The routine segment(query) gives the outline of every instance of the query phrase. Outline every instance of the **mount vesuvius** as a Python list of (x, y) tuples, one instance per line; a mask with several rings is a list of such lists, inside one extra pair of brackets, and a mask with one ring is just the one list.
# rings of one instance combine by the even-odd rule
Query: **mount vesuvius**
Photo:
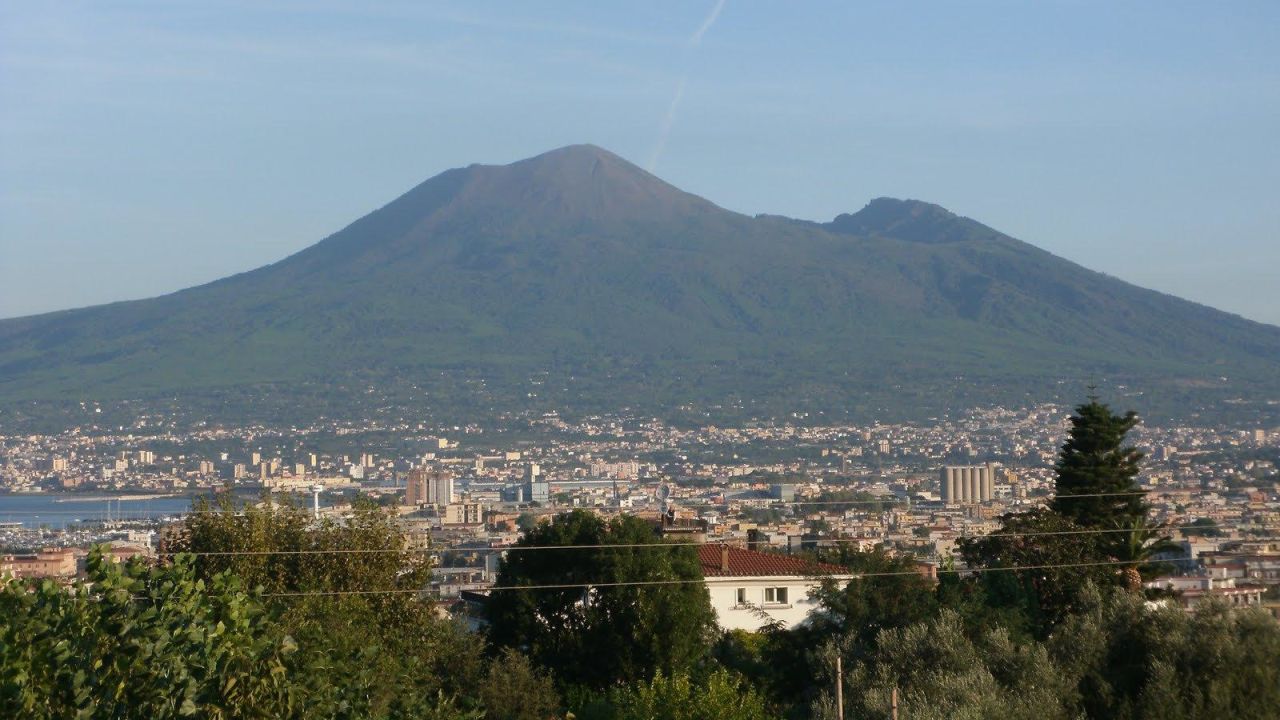
[(827, 223), (737, 214), (680, 190), (599, 147), (570, 146), (505, 166), (471, 166), (442, 173), (329, 237), (272, 265), (161, 297), (0, 321), (0, 401), (113, 399), (237, 393), (249, 398), (257, 387), (282, 396), (324, 388), (403, 388), (421, 403), (468, 403), (497, 410), (542, 407), (591, 409), (705, 407), (759, 414), (803, 409), (885, 416), (939, 411), (962, 404), (1049, 399), (1067, 382), (1073, 401), (1086, 383), (1104, 383), (1174, 403), (1247, 402), (1280, 397), (1280, 329), (1146, 289), (1091, 271), (928, 203), (883, 198)]

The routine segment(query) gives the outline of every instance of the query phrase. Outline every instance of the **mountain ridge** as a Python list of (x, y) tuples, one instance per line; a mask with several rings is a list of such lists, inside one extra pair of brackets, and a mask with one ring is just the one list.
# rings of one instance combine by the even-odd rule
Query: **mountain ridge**
[[(1104, 376), (1142, 387), (1210, 387), (1219, 395), (1271, 389), (1280, 370), (1280, 329), (1135, 286), (1077, 265), (929, 202), (880, 198), (826, 223), (734, 213), (667, 183), (604, 149), (578, 144), (506, 165), (474, 165), (442, 172), (309, 247), (263, 267), (155, 298), (0, 321), (0, 400), (123, 396), (370, 378), (375, 382), (421, 384), (438, 372), (470, 372), (500, 378), (506, 404), (519, 405), (533, 375), (560, 368), (581, 386), (549, 401), (600, 405), (612, 381), (621, 401), (717, 402), (729, 397), (784, 401), (845, 402), (882, 386), (921, 386), (946, 395), (991, 392), (999, 383), (1050, 390), (1065, 379)], [(959, 375), (971, 390), (947, 385)]]

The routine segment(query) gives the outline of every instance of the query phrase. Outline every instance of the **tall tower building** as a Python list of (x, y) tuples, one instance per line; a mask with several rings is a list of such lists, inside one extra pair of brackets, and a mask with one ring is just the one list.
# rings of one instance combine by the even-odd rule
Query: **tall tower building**
[(428, 504), (443, 506), (453, 503), (455, 499), (453, 477), (446, 471), (424, 467), (413, 469), (408, 475), (406, 487), (406, 504), (414, 506)]
[(526, 497), (531, 501), (544, 505), (550, 502), (550, 483), (543, 478), (540, 467), (537, 463), (531, 463), (525, 467), (525, 481)]
[(442, 470), (431, 472), (428, 479), (428, 492), (431, 502), (438, 506), (445, 506), (454, 502), (454, 485), (452, 475)]
[(412, 506), (417, 506), (425, 503), (427, 495), (427, 468), (414, 468), (408, 475), (406, 485), (406, 493), (405, 504)]

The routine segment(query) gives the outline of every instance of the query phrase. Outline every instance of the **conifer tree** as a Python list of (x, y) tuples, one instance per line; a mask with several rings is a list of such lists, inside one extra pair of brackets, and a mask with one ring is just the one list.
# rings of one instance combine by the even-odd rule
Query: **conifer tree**
[(1148, 509), (1136, 481), (1142, 453), (1124, 444), (1125, 434), (1139, 423), (1136, 413), (1131, 411), (1123, 415), (1116, 415), (1095, 396), (1090, 396), (1088, 403), (1078, 406), (1071, 420), (1071, 429), (1055, 466), (1057, 495), (1052, 505), (1053, 510), (1083, 527), (1106, 528), (1127, 527), (1145, 519)]

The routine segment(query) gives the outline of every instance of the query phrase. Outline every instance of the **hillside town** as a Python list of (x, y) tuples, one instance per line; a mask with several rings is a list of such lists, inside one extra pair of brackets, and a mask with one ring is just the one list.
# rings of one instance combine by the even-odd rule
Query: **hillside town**
[[(355, 498), (366, 497), (396, 512), (404, 527), (439, 552), (431, 590), (444, 601), (484, 590), (494, 581), (500, 555), (540, 520), (578, 507), (608, 515), (631, 513), (710, 545), (789, 555), (829, 546), (879, 548), (914, 557), (927, 574), (955, 562), (957, 541), (994, 532), (1002, 515), (1042, 506), (1052, 498), (1055, 458), (1066, 434), (1068, 407), (1043, 405), (1024, 409), (994, 408), (929, 423), (827, 426), (799, 416), (794, 423), (754, 423), (736, 427), (676, 427), (652, 418), (606, 416), (570, 421), (553, 414), (508, 420), (495, 426), (434, 426), (406, 421), (378, 426), (330, 423), (307, 428), (221, 427), (174, 429), (158, 418), (140, 418), (133, 428), (83, 426), (61, 434), (2, 436), (0, 538), (6, 547), (3, 570), (14, 574), (72, 576), (91, 543), (108, 542), (116, 555), (155, 553), (165, 526), (189, 510), (192, 497), (228, 494), (245, 503), (269, 497), (313, 507), (318, 515), (341, 517)], [(1181, 549), (1165, 553), (1170, 573), (1149, 583), (1177, 594), (1188, 609), (1205, 596), (1280, 610), (1280, 434), (1272, 430), (1138, 426), (1129, 439), (1145, 455), (1139, 477), (1153, 519)], [(66, 501), (27, 515), (12, 509), (6, 498), (41, 497)], [(155, 498), (170, 499), (165, 510), (151, 507)]]

